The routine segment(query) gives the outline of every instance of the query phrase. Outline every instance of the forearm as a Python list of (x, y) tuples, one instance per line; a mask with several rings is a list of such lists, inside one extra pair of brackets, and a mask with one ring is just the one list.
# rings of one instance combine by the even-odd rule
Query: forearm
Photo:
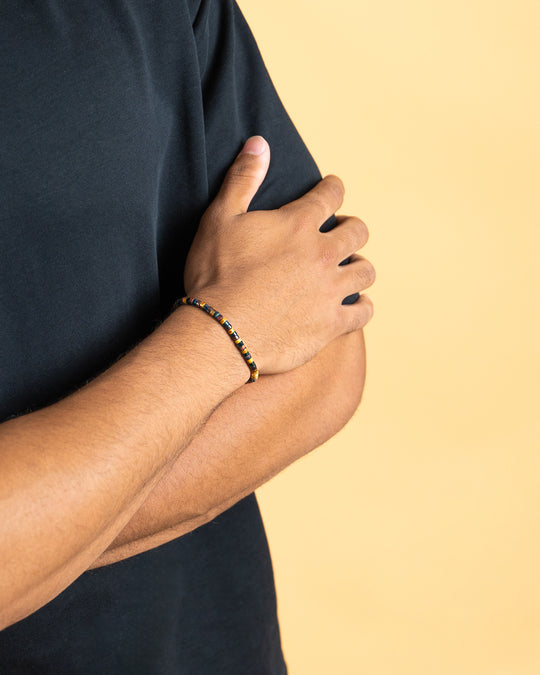
[[(48, 407), (0, 424), (0, 498), (3, 506), (0, 524), (0, 629), (30, 614), (57, 595), (85, 570), (106, 549), (136, 512), (182, 450), (219, 403), (245, 382), (247, 369), (232, 342), (223, 338), (223, 329), (196, 310), (180, 307), (149, 336), (107, 370), (73, 394)], [(202, 345), (213, 354), (214, 365), (193, 359), (193, 354)]]
[(365, 347), (363, 329), (339, 337), (328, 345), (308, 363), (287, 373), (260, 377), (256, 387), (247, 386), (239, 389), (215, 410), (123, 530), (91, 567), (97, 567), (115, 562), (152, 548), (184, 534), (211, 520), (295, 461), (326, 441), (344, 426), (360, 403), (365, 379)]

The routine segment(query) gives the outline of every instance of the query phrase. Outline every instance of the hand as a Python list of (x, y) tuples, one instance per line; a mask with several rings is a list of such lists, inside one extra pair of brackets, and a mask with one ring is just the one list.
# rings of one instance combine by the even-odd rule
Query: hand
[[(269, 170), (270, 152), (268, 143), (260, 136), (250, 138), (229, 169), (217, 196), (204, 213), (188, 254), (184, 274), (184, 287), (187, 295), (201, 299), (220, 312), (231, 324), (248, 348), (261, 374), (282, 373), (304, 364), (335, 338), (363, 327), (373, 315), (373, 302), (364, 294), (353, 305), (341, 305), (343, 298), (373, 285), (376, 271), (369, 261), (355, 252), (367, 242), (369, 234), (366, 224), (356, 217), (336, 216), (337, 226), (328, 232), (320, 232), (319, 228), (343, 203), (344, 185), (337, 176), (328, 175), (302, 197), (274, 210), (246, 211)], [(244, 151), (255, 147), (261, 145), (263, 152), (259, 155)], [(348, 256), (349, 264), (339, 265)]]

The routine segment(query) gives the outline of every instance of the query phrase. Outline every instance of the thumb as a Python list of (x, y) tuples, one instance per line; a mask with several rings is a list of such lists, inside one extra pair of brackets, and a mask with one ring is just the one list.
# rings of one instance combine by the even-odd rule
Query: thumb
[(222, 185), (216, 197), (227, 214), (238, 215), (247, 211), (250, 203), (264, 180), (269, 166), (270, 156), (270, 149), (268, 143), (262, 136), (257, 135), (249, 137), (226, 174)]

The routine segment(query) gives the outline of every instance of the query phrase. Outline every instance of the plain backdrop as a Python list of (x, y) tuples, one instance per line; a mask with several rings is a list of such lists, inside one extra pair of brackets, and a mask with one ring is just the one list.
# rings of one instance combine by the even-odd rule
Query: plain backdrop
[(370, 241), (360, 252), (375, 264), (378, 279), (368, 292), (374, 299), (375, 315), (365, 330), (368, 364), (364, 398), (354, 417), (335, 437), (257, 490), (273, 556), (284, 650), (291, 675), (538, 675), (540, 671), (540, 429), (539, 417), (540, 163), (540, 3), (536, 0), (383, 1), (343, 0), (239, 0), (283, 103), (324, 174), (337, 173), (345, 182), (346, 194), (341, 213), (358, 215), (370, 228)]

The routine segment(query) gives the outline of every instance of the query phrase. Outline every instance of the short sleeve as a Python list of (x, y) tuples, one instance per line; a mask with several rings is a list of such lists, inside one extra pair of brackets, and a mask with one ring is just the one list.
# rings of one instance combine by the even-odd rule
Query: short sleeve
[[(227, 170), (248, 137), (255, 134), (261, 134), (270, 143), (271, 157), (269, 169), (264, 181), (251, 203), (249, 210), (271, 209), (279, 207), (301, 196), (319, 182), (323, 176), (280, 99), (266, 67), (253, 34), (235, 0), (191, 0), (192, 23), (197, 50), (202, 90), (208, 175), (209, 199), (213, 199), (217, 193)], [(336, 225), (335, 217), (331, 216), (321, 227), (321, 231), (327, 231)], [(344, 305), (353, 303), (360, 297), (356, 293), (344, 299)]]

